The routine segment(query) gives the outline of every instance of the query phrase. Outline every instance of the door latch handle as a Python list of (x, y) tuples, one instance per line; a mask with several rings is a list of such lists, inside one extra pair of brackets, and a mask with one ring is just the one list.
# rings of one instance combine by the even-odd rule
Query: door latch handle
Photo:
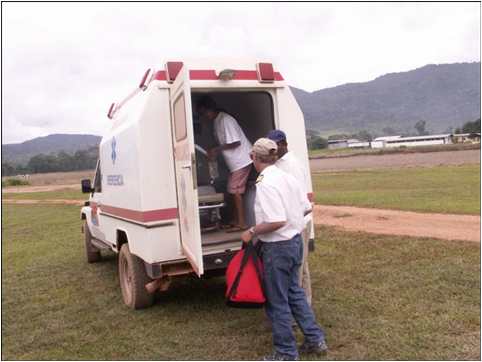
[(181, 166), (182, 169), (191, 169), (191, 165), (184, 165), (186, 166)]

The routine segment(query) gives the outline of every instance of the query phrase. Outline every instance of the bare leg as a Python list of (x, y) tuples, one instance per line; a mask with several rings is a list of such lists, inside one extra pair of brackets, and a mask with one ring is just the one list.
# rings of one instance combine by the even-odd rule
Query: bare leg
[(243, 203), (242, 194), (236, 193), (237, 194), (233, 194), (236, 212), (237, 218), (237, 225), (241, 228), (246, 228), (246, 224), (244, 214), (244, 208)]

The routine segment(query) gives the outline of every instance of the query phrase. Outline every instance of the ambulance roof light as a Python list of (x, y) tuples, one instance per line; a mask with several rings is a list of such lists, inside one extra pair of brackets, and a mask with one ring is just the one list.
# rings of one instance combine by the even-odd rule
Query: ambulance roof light
[(115, 103), (112, 103), (109, 109), (107, 116), (110, 119), (114, 118), (113, 117), (113, 112), (115, 105)]
[(168, 82), (170, 83), (174, 82), (174, 81), (179, 73), (183, 66), (183, 62), (167, 62), (165, 67), (166, 69), (166, 77)]
[(151, 69), (149, 68), (144, 74), (139, 85), (139, 88), (143, 90), (145, 90), (147, 88), (147, 84), (149, 83), (147, 80), (150, 73), (151, 73)]
[(265, 83), (270, 82), (268, 83), (274, 82), (275, 77), (274, 76), (274, 71), (272, 63), (257, 63), (256, 68), (257, 68), (257, 72), (258, 80)]

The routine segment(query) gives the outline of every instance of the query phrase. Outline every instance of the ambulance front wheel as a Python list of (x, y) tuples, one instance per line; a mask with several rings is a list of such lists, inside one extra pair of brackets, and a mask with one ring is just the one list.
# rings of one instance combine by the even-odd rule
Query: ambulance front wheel
[(101, 259), (101, 254), (100, 250), (93, 246), (91, 241), (92, 237), (87, 222), (84, 222), (84, 233), (85, 243), (86, 257), (88, 263), (92, 263), (99, 262)]
[(154, 294), (148, 293), (145, 287), (146, 284), (152, 281), (146, 273), (143, 261), (135, 255), (131, 254), (127, 243), (122, 245), (119, 255), (118, 263), (120, 284), (123, 298), (125, 304), (133, 309), (139, 309), (146, 308), (152, 305), (154, 300)]

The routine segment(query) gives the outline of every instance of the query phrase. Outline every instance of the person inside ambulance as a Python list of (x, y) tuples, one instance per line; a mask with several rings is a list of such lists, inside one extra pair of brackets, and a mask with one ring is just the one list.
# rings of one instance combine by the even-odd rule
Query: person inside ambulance
[(204, 96), (197, 101), (196, 106), (196, 111), (201, 118), (208, 121), (213, 122), (214, 130), (214, 135), (219, 145), (208, 150), (208, 158), (215, 159), (220, 152), (222, 154), (230, 172), (228, 180), (227, 190), (229, 194), (233, 195), (235, 210), (235, 219), (233, 227), (227, 231), (235, 231), (247, 229), (245, 218), (243, 203), (243, 195), (246, 190), (246, 185), (252, 166), (252, 162), (249, 156), (252, 146), (234, 117), (218, 109), (214, 100), (208, 96)]
[[(275, 166), (277, 158), (277, 146), (275, 142), (266, 138), (260, 138), (255, 143), (250, 154), (255, 167), (259, 174), (256, 184), (255, 213), (256, 225), (245, 231), (241, 236), (242, 240), (247, 243), (257, 236), (260, 243), (261, 256), (264, 266), (264, 289), (266, 300), (266, 313), (271, 323), (273, 337), (274, 353), (265, 357), (264, 360), (298, 360), (298, 352), (324, 354), (327, 350), (324, 333), (317, 323), (312, 309), (308, 304), (304, 290), (300, 287), (298, 275), (302, 261), (303, 253), (303, 243), (301, 235), (305, 225), (304, 216), (311, 212), (311, 205), (304, 190), (296, 179)], [(293, 316), (304, 335), (304, 342), (298, 350), (292, 327)]]
[[(308, 195), (308, 173), (307, 171), (293, 153), (288, 150), (288, 144), (286, 134), (281, 130), (276, 129), (269, 131), (266, 138), (273, 140), (277, 144), (278, 150), (277, 152), (278, 158), (275, 165), (283, 171), (292, 175), (298, 180), (304, 193)], [(312, 302), (311, 283), (308, 262), (308, 246), (312, 220), (311, 215), (305, 215), (305, 227), (302, 234), (303, 242), (303, 259), (301, 268), (299, 274), (299, 282), (305, 292), (309, 306)]]

